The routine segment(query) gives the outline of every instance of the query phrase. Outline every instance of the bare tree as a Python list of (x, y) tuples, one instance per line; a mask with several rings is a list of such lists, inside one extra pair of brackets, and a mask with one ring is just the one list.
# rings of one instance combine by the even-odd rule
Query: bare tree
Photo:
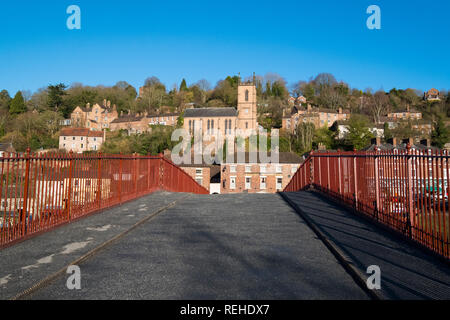
[(370, 98), (369, 102), (369, 106), (373, 117), (374, 122), (378, 124), (380, 123), (380, 119), (383, 114), (386, 113), (389, 107), (389, 103), (390, 103), (388, 95), (383, 91), (378, 91)]

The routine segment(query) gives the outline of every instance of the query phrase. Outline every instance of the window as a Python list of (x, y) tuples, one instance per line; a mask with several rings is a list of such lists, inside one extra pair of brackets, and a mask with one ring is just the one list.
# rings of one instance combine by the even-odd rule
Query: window
[(82, 142), (84, 138), (84, 137), (79, 138), (81, 139)]
[(260, 177), (260, 189), (264, 190), (265, 188), (266, 190), (266, 186), (267, 178), (265, 177)]
[(282, 173), (282, 167), (280, 166), (276, 166), (276, 173)]
[(248, 122), (246, 122), (245, 125), (246, 129), (248, 129)]
[(83, 144), (81, 144), (81, 148), (83, 148)]
[(248, 101), (249, 99), (249, 92), (247, 89), (245, 92), (245, 101)]
[(266, 171), (266, 166), (261, 165), (260, 167), (260, 171), (261, 173), (265, 173)]
[(63, 137), (63, 140), (66, 140), (66, 137)]
[(233, 121), (229, 120), (228, 119), (229, 124), (228, 122), (229, 131), (231, 134), (231, 122)]
[(196, 175), (202, 175), (202, 169), (201, 168), (197, 168), (196, 171)]
[(192, 130), (192, 120), (189, 120), (189, 131), (191, 134)]
[(245, 179), (245, 188), (246, 190), (251, 189), (251, 178), (250, 176), (246, 176)]
[(202, 185), (203, 179), (201, 178), (196, 178), (195, 180), (198, 184)]
[(292, 166), (291, 171), (291, 173), (295, 174), (297, 170), (297, 167), (296, 166)]
[(277, 177), (276, 180), (276, 186), (277, 190), (281, 190), (282, 188), (282, 182), (283, 178), (281, 177)]
[(245, 166), (245, 171), (246, 173), (250, 173), (251, 171), (251, 166)]
[(226, 119), (225, 121), (225, 136), (227, 133), (228, 126), (228, 122)]
[(235, 188), (236, 190), (236, 177), (230, 177), (230, 189), (234, 190)]
[(214, 120), (211, 120), (211, 129), (214, 130)]
[(231, 173), (235, 173), (236, 171), (236, 166), (230, 166), (230, 171)]
[(209, 133), (211, 128), (210, 127), (210, 121), (208, 118), (207, 125), (207, 132)]
[(73, 141), (74, 140), (77, 138), (73, 137)]

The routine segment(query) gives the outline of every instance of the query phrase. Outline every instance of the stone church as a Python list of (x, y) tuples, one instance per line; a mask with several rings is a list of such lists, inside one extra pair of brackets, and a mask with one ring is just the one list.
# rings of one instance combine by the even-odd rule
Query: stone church
[(201, 130), (203, 136), (215, 136), (220, 132), (223, 137), (234, 136), (236, 129), (240, 129), (244, 136), (249, 136), (252, 132), (256, 133), (258, 131), (257, 114), (257, 100), (255, 74), (252, 81), (242, 82), (239, 76), (237, 104), (237, 108), (191, 108), (185, 110), (184, 121), (184, 128), (192, 134), (197, 130)]

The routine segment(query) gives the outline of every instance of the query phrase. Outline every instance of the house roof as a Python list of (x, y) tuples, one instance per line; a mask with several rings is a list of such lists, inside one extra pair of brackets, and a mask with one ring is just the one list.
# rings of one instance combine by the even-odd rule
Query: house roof
[(124, 115), (117, 118), (110, 123), (116, 123), (133, 122), (137, 122), (141, 121), (144, 117), (145, 116), (129, 115)]
[[(303, 162), (303, 159), (296, 154), (295, 153), (285, 152), (279, 152), (279, 163), (290, 164), (298, 164)], [(259, 152), (256, 152), (256, 156), (254, 153), (246, 152), (245, 155), (245, 161), (244, 163), (250, 163), (250, 159), (257, 158), (256, 163), (267, 163), (265, 161), (263, 162), (260, 158)], [(238, 158), (236, 153), (235, 152), (233, 156), (232, 154), (233, 160), (232, 164), (233, 163), (241, 163)], [(271, 152), (267, 153), (268, 157), (272, 156), (271, 155)], [(252, 157), (250, 156), (252, 153)]]
[(14, 148), (12, 144), (13, 143), (0, 143), (0, 151), (13, 152), (14, 152), (15, 149)]
[(86, 128), (62, 128), (60, 132), (60, 136), (74, 136), (93, 137), (103, 137), (103, 132), (99, 131), (92, 131)]
[(237, 111), (235, 108), (225, 107), (223, 108), (196, 108), (186, 109), (185, 112), (184, 118), (210, 117), (236, 117), (237, 115)]

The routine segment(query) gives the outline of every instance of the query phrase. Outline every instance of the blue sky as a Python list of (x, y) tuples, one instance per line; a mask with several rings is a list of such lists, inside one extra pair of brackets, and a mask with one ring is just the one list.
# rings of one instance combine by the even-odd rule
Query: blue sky
[[(204, 78), (214, 85), (219, 80), (239, 72), (244, 76), (274, 72), (279, 74), (291, 84), (299, 80), (307, 80), (321, 72), (332, 72), (337, 79), (347, 81), (351, 87), (380, 89), (403, 88), (409, 87), (424, 90), (434, 87), (438, 89), (450, 89), (450, 25), (448, 21), (450, 2), (446, 0), (436, 1), (375, 0), (269, 1), (259, 0), (229, 1), (172, 1), (136, 0), (120, 1), (31, 0), (27, 1), (1, 1), (0, 9), (0, 89), (7, 89), (12, 96), (17, 90), (31, 90), (61, 82), (68, 84), (79, 82), (90, 85), (112, 85), (121, 79), (138, 88), (148, 76), (156, 76), (169, 87), (185, 78), (189, 84)], [(66, 8), (73, 3), (81, 8), (82, 30), (68, 30)], [(381, 7), (381, 30), (368, 30), (366, 9), (371, 3)]]

